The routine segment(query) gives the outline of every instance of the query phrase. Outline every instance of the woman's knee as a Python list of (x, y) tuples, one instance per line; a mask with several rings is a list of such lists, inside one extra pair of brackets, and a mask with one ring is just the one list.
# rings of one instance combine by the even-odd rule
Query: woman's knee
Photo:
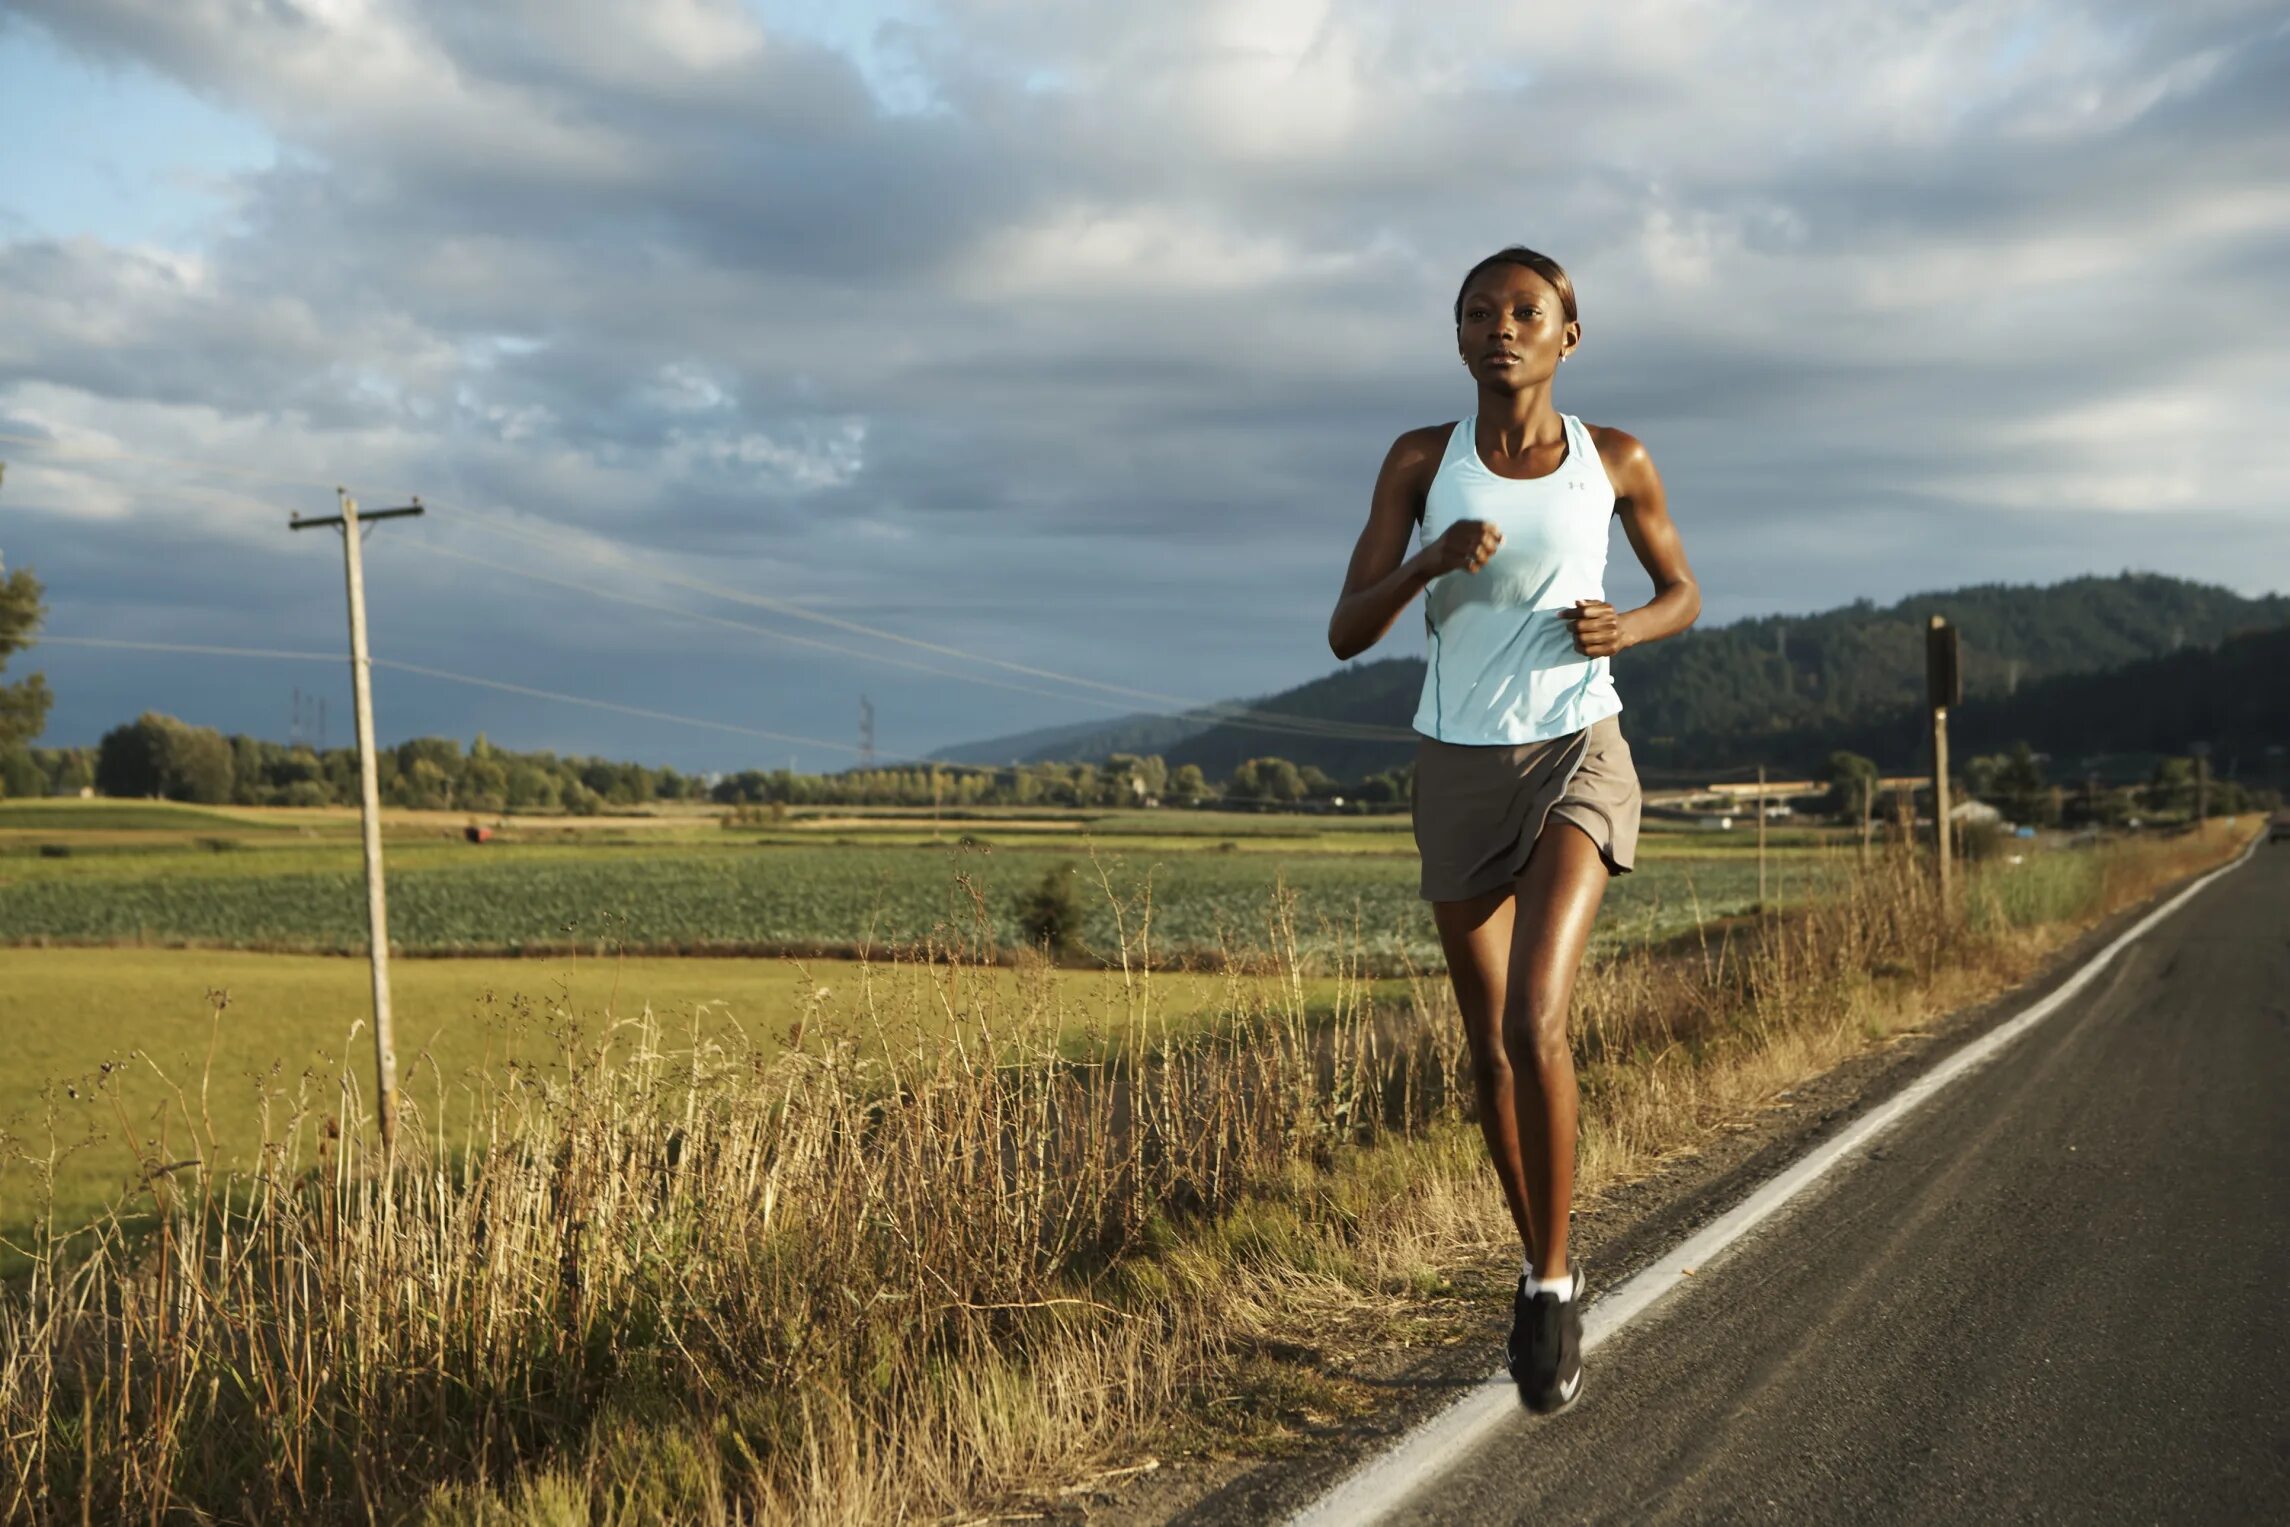
[(1565, 1005), (1555, 1003), (1539, 1003), (1530, 1001), (1505, 1014), (1504, 1047), (1513, 1068), (1539, 1074), (1571, 1065), (1571, 1052)]

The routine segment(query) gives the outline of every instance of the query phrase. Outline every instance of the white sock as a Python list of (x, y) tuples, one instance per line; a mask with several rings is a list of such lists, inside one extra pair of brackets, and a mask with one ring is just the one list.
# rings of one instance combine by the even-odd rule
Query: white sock
[(1575, 1283), (1575, 1274), (1571, 1271), (1555, 1279), (1543, 1279), (1539, 1277), (1529, 1255), (1522, 1255), (1522, 1277), (1527, 1281), (1529, 1294), (1548, 1293), (1556, 1294), (1563, 1300), (1572, 1300)]

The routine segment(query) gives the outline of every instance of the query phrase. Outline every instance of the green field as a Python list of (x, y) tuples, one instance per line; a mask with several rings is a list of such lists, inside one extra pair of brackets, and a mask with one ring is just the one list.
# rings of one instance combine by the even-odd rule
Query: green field
[[(1136, 812), (1096, 819), (1033, 817), (932, 826), (911, 817), (729, 831), (706, 822), (584, 831), (514, 823), (503, 840), (477, 847), (435, 824), (393, 826), (387, 853), (393, 944), (407, 955), (456, 955), (615, 950), (662, 953), (876, 950), (975, 931), (981, 909), (998, 944), (1022, 942), (1021, 908), (1048, 876), (1068, 879), (1075, 891), (1083, 956), (1115, 952), (1123, 916), (1133, 932), (1149, 898), (1155, 948), (1180, 959), (1269, 946), (1277, 886), (1296, 893), (1299, 943), (1307, 952), (1355, 951), (1384, 966), (1437, 961), (1436, 935), (1416, 891), (1412, 841), (1403, 818), (1331, 819)], [(237, 818), (112, 802), (21, 808), (0, 825), (0, 943), (102, 944), (345, 953), (364, 947), (365, 909), (353, 821), (335, 815), (298, 830), (253, 813), (248, 836), (220, 836)], [(1746, 836), (1649, 835), (1640, 871), (1613, 884), (1599, 928), (1608, 943), (1662, 936), (1755, 900), (1757, 874)], [(1806, 893), (1829, 872), (1826, 852), (1803, 839), (1772, 848), (1774, 899)]]

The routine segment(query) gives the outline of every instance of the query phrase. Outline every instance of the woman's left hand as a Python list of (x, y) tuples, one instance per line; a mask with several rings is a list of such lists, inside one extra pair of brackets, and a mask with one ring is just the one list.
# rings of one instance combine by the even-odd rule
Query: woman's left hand
[(1619, 615), (1609, 602), (1579, 599), (1573, 609), (1559, 611), (1560, 618), (1572, 624), (1574, 646), (1579, 653), (1589, 658), (1610, 657), (1627, 646)]

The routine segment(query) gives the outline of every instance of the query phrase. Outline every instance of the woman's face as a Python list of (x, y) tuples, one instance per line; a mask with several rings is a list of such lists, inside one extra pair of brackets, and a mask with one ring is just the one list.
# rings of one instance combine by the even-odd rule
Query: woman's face
[(1464, 295), (1457, 333), (1459, 354), (1480, 385), (1517, 389), (1549, 380), (1561, 358), (1579, 341), (1579, 326), (1567, 319), (1561, 299), (1548, 281), (1531, 269), (1506, 262), (1490, 266), (1474, 279)]

